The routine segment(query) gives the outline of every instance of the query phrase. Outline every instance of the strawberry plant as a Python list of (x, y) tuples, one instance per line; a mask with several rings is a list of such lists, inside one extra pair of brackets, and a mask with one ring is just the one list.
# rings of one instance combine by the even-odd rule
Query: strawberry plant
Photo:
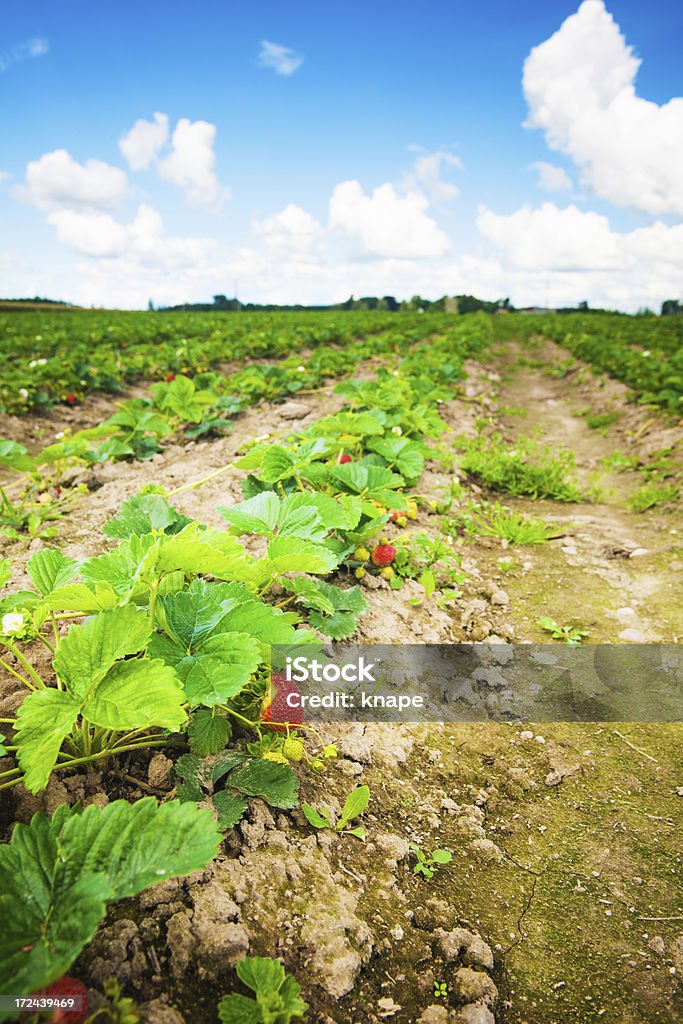
[[(64, 975), (87, 942), (91, 940), (110, 903), (136, 894), (164, 879), (182, 876), (205, 867), (217, 853), (220, 835), (209, 811), (175, 801), (160, 805), (152, 798), (145, 798), (132, 805), (120, 799), (102, 808), (92, 805), (83, 810), (60, 806), (50, 820), (42, 812), (33, 816), (30, 825), (16, 824), (10, 843), (0, 845), (0, 912), (4, 924), (0, 934), (0, 991), (30, 993), (42, 989)], [(8, 1018), (0, 1010), (0, 1020)]]
[(306, 803), (301, 803), (302, 810), (308, 822), (316, 829), (330, 829), (342, 834), (350, 834), (362, 840), (366, 837), (366, 830), (361, 826), (350, 826), (352, 821), (360, 816), (366, 808), (370, 798), (370, 789), (364, 785), (353, 790), (346, 799), (339, 819), (334, 824), (327, 810), (318, 811)]
[(292, 1021), (305, 1019), (309, 1005), (300, 997), (300, 987), (292, 976), (288, 976), (279, 961), (262, 957), (247, 957), (236, 965), (236, 970), (239, 980), (255, 994), (250, 997), (235, 993), (224, 996), (218, 1004), (218, 1014), (222, 1024), (288, 1024)]

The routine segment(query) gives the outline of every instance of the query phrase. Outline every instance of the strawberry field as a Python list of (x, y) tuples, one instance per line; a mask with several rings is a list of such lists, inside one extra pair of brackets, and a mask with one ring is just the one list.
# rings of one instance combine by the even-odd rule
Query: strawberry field
[[(646, 722), (609, 720), (530, 723), (507, 713), (496, 653), (526, 642), (566, 646), (680, 643), (683, 548), (680, 502), (683, 373), (680, 320), (607, 315), (505, 316), (357, 312), (208, 314), (45, 310), (0, 315), (0, 583), (0, 993), (28, 1001), (0, 1004), (0, 1020), (121, 1022), (379, 1022), (449, 1024), (679, 1020), (683, 958), (683, 910), (680, 904), (680, 737), (675, 710)], [(481, 644), (486, 651), (466, 723), (313, 722), (287, 701), (288, 686), (270, 664), (273, 646), (304, 652), (349, 641), (360, 644)]]

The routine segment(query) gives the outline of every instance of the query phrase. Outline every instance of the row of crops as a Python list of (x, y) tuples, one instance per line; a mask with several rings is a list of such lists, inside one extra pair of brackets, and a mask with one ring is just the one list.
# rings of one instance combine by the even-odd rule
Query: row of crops
[(496, 335), (504, 339), (521, 338), (536, 335), (552, 339), (575, 356), (633, 388), (643, 403), (652, 403), (675, 413), (681, 411), (683, 400), (683, 317), (634, 317), (623, 315), (579, 314), (559, 315), (534, 315), (512, 314), (496, 318)]
[[(336, 639), (352, 636), (367, 605), (355, 578), (369, 572), (392, 579), (401, 519), (415, 514), (411, 493), (444, 426), (437, 409), (464, 377), (463, 360), (487, 347), (492, 332), (489, 319), (476, 316), (436, 323), (404, 320), (355, 341), (336, 335), (337, 347), (314, 346), (311, 335), (298, 340), (315, 351), (303, 364), (288, 357), (276, 364), (247, 367), (227, 377), (208, 370), (191, 377), (180, 374), (154, 385), (140, 408), (124, 402), (106, 424), (33, 453), (4, 441), (5, 471), (15, 473), (20, 495), (34, 494), (34, 506), (48, 505), (79, 470), (96, 460), (144, 458), (169, 437), (202, 424), (209, 430), (250, 403), (317, 386), (324, 378), (337, 377), (344, 408), (284, 437), (256, 439), (236, 464), (243, 473), (243, 501), (220, 509), (226, 529), (213, 529), (180, 513), (162, 485), (151, 485), (127, 499), (104, 527), (100, 553), (81, 562), (67, 556), (56, 540), (34, 552), (25, 565), (0, 564), (0, 665), (24, 694), (15, 715), (0, 719), (0, 790), (5, 798), (20, 784), (31, 793), (41, 794), (51, 780), (127, 754), (144, 755), (164, 751), (174, 760), (178, 796), (160, 805), (150, 797), (131, 804), (119, 799), (81, 811), (66, 805), (14, 828), (11, 841), (0, 848), (0, 992), (35, 993), (61, 978), (95, 933), (110, 904), (168, 878), (183, 876), (206, 865), (218, 852), (223, 835), (240, 821), (252, 797), (286, 811), (298, 805), (299, 770), (324, 771), (337, 751), (283, 706), (281, 681), (270, 673), (270, 645), (316, 645), (319, 633)], [(352, 373), (361, 359), (375, 371), (360, 381)], [(262, 538), (262, 555), (253, 554), (253, 538)], [(11, 580), (26, 576), (30, 585), (14, 587)]]

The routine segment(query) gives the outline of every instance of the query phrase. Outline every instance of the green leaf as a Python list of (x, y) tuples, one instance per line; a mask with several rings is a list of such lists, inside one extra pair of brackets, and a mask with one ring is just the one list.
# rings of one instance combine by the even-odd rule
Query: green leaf
[(423, 586), (427, 598), (431, 597), (436, 589), (436, 582), (434, 574), (431, 570), (426, 570), (421, 573), (418, 582)]
[(35, 793), (45, 788), (57, 760), (57, 756), (66, 737), (71, 733), (80, 712), (80, 701), (66, 692), (51, 688), (32, 692), (23, 701), (18, 711), (16, 731), (17, 759), (24, 776), (23, 783), (30, 792)]
[(119, 731), (149, 727), (155, 727), (176, 730), (186, 722), (184, 690), (175, 670), (159, 660), (138, 658), (116, 663), (100, 682), (96, 684), (82, 710), (83, 717), (94, 725)]
[(122, 607), (102, 612), (80, 625), (72, 626), (60, 645), (53, 663), (56, 672), (72, 693), (85, 700), (113, 666), (117, 659), (139, 652), (148, 643), (151, 633), (147, 615), (130, 604)]
[(346, 589), (321, 581), (308, 580), (300, 576), (290, 580), (283, 580), (283, 585), (296, 593), (299, 601), (306, 606), (314, 609), (309, 615), (309, 620), (312, 626), (334, 639), (338, 640), (348, 638), (356, 632), (360, 615), (367, 609), (367, 603), (358, 586)]
[(331, 828), (332, 826), (331, 821), (318, 812), (311, 806), (305, 803), (301, 803), (301, 808), (309, 824), (318, 829)]
[(160, 597), (158, 604), (159, 617), (163, 624), (166, 632), (186, 651), (191, 651), (200, 645), (217, 627), (231, 609), (251, 597), (249, 593), (230, 584), (214, 584), (201, 580), (195, 580), (186, 591)]
[(27, 563), (26, 572), (40, 594), (45, 597), (51, 594), (54, 590), (70, 583), (79, 571), (79, 563), (57, 550), (44, 549), (33, 554)]
[(274, 492), (267, 491), (256, 495), (247, 500), (228, 507), (218, 507), (217, 511), (231, 524), (233, 532), (238, 536), (247, 533), (254, 533), (265, 536), (270, 536), (274, 535), (280, 508), (280, 500)]
[(239, 978), (246, 986), (256, 993), (278, 992), (285, 979), (285, 969), (276, 959), (261, 957), (247, 957), (237, 963), (236, 970)]
[(297, 804), (298, 778), (289, 765), (261, 759), (248, 759), (230, 772), (226, 780), (226, 784), (237, 789), (246, 795), (260, 797), (272, 806), (288, 810)]
[(432, 851), (431, 858), (435, 863), (441, 864), (445, 864), (449, 863), (452, 859), (452, 853), (448, 851), (439, 849)]
[(11, 564), (8, 559), (0, 559), (0, 589), (4, 588), (10, 580), (12, 572)]
[(204, 757), (218, 753), (225, 748), (232, 734), (231, 723), (224, 717), (212, 713), (209, 709), (200, 708), (192, 714), (188, 728), (188, 735), (191, 751), (199, 756)]
[(126, 539), (132, 535), (141, 535), (157, 532), (176, 533), (192, 521), (178, 512), (162, 494), (137, 494), (122, 503), (115, 517), (109, 520), (102, 528), (104, 535), (113, 539)]
[(317, 509), (322, 521), (329, 530), (350, 530), (357, 526), (362, 514), (361, 499), (354, 495), (342, 495), (335, 499), (330, 495), (318, 492), (314, 493), (306, 492), (305, 496), (308, 504), (312, 505)]
[(270, 575), (293, 571), (298, 571), (312, 573), (329, 573), (337, 566), (337, 558), (331, 551), (319, 545), (296, 538), (284, 537), (277, 537), (268, 543), (266, 561), (258, 564), (265, 565)]
[(372, 450), (380, 454), (390, 466), (394, 466), (409, 484), (415, 482), (423, 472), (424, 466), (424, 457), (421, 445), (406, 438), (394, 437), (388, 437), (371, 441), (368, 446)]
[(213, 794), (212, 798), (212, 802), (218, 812), (218, 824), (221, 829), (226, 830), (234, 827), (242, 818), (247, 808), (248, 804), (246, 797), (234, 794), (227, 790), (222, 790)]
[(178, 663), (176, 669), (184, 683), (186, 697), (192, 707), (203, 705), (210, 708), (238, 694), (261, 663), (261, 647), (255, 639), (243, 633), (229, 632), (215, 635), (204, 642), (198, 650)]
[(94, 589), (84, 583), (74, 583), (66, 586), (59, 587), (52, 592), (46, 600), (45, 607), (53, 611), (77, 611), (90, 613), (108, 610), (115, 607), (119, 600), (116, 593), (109, 583), (101, 583), (95, 584)]
[(341, 821), (348, 821), (359, 816), (365, 809), (369, 801), (370, 795), (369, 786), (363, 785), (352, 791), (346, 799), (342, 813)]
[(35, 467), (35, 461), (28, 453), (26, 447), (14, 441), (7, 439), (0, 439), (0, 465), (21, 472), (31, 472)]
[(343, 830), (345, 834), (353, 835), (359, 839), (364, 840), (366, 836), (366, 830), (361, 826), (353, 828)]
[(237, 993), (233, 993), (223, 997), (218, 1004), (218, 1014), (222, 1024), (263, 1024), (263, 1019), (260, 1008), (254, 999)]
[(65, 974), (84, 946), (90, 941), (106, 911), (107, 902), (131, 896), (160, 881), (204, 868), (216, 855), (221, 836), (208, 810), (174, 801), (159, 806), (153, 798), (145, 798), (133, 804), (120, 800), (101, 808), (91, 805), (79, 814), (62, 805), (50, 821), (41, 813), (34, 816), (30, 825), (16, 824), (11, 843), (0, 845), (0, 969), (0, 991), (35, 992)]

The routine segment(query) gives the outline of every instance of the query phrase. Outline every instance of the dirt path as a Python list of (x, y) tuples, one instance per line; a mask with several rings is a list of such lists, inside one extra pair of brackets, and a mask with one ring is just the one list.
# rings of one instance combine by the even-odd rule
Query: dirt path
[[(478, 564), (498, 578), (511, 600), (507, 617), (519, 639), (547, 640), (535, 624), (538, 617), (545, 614), (562, 623), (576, 621), (589, 630), (589, 642), (625, 642), (676, 641), (683, 632), (680, 585), (683, 562), (683, 517), (680, 506), (666, 505), (640, 513), (628, 509), (627, 502), (646, 480), (635, 467), (616, 472), (605, 468), (603, 461), (617, 451), (649, 461), (664, 449), (681, 445), (683, 431), (669, 426), (663, 417), (635, 405), (624, 406), (629, 391), (617, 382), (597, 379), (585, 366), (563, 377), (548, 371), (566, 361), (566, 354), (553, 344), (544, 344), (541, 352), (512, 345), (496, 351), (488, 366), (494, 377), (492, 416), (507, 439), (533, 435), (554, 446), (565, 446), (575, 453), (577, 477), (584, 491), (599, 487), (597, 501), (571, 504), (554, 501), (492, 496), (526, 515), (540, 517), (557, 526), (558, 539), (538, 546), (502, 550), (499, 542), (474, 542)], [(589, 428), (586, 416), (619, 410), (619, 421), (601, 430)], [(501, 574), (498, 563), (505, 556), (517, 564), (509, 572)]]

